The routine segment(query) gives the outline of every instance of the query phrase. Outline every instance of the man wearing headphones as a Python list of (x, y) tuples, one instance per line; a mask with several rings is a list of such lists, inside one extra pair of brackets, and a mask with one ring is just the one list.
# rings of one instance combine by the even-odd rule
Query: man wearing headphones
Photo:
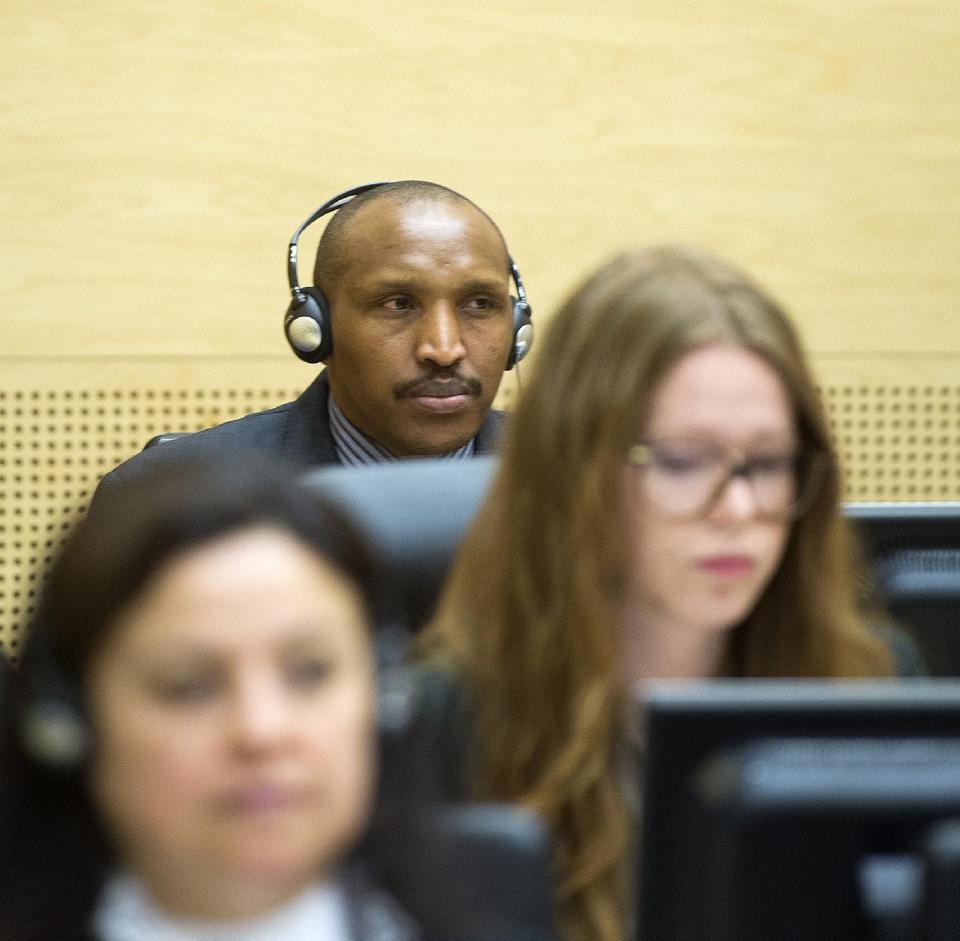
[[(419, 456), (467, 457), (494, 449), (503, 415), (489, 410), (503, 374), (525, 355), (532, 341), (532, 326), (522, 282), (497, 225), (471, 201), (444, 186), (421, 181), (367, 184), (342, 193), (320, 206), (295, 232), (288, 249), (288, 270), (292, 299), (283, 323), (287, 340), (300, 359), (327, 367), (297, 400), (147, 449), (104, 476), (98, 495), (173, 452), (263, 451), (304, 467), (333, 463), (356, 464)], [(319, 243), (312, 287), (301, 287), (297, 277), (297, 242), (302, 231), (320, 217), (334, 213)]]

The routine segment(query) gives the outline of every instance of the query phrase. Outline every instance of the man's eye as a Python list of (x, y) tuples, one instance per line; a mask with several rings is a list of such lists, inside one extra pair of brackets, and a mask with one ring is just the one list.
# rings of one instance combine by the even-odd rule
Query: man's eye
[(485, 311), (493, 309), (497, 304), (492, 298), (485, 296), (477, 296), (468, 299), (464, 305), (468, 309), (474, 311)]
[(401, 296), (390, 298), (383, 302), (382, 306), (389, 310), (399, 312), (407, 311), (413, 308), (413, 304), (410, 298)]

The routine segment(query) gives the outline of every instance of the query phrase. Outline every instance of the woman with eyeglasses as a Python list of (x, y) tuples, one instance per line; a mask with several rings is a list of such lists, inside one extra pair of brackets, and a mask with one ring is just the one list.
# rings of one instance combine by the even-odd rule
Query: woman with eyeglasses
[(683, 247), (658, 247), (619, 255), (586, 280), (556, 313), (513, 418), (492, 490), (463, 546), (438, 613), (422, 641), (425, 660), (442, 668), (424, 670), (425, 699), (439, 701), (455, 690), (469, 723), (462, 785), (476, 796), (521, 802), (542, 814), (552, 827), (557, 878), (557, 920), (567, 941), (620, 941), (626, 934), (634, 800), (623, 785), (630, 753), (629, 689), (645, 679), (728, 677), (858, 677), (918, 671), (911, 646), (865, 625), (858, 612), (855, 556), (840, 512), (841, 476), (823, 408), (795, 330), (777, 303), (735, 268), (703, 252)]

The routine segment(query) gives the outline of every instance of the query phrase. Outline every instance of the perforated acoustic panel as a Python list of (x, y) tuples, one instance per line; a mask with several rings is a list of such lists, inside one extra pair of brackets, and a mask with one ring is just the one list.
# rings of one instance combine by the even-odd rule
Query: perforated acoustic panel
[(100, 477), (117, 464), (139, 451), (152, 436), (167, 431), (195, 431), (253, 411), (261, 410), (297, 396), (299, 389), (193, 389), (87, 389), (48, 391), (0, 391), (0, 649), (15, 660), (22, 628), (32, 613), (41, 580), (66, 531), (86, 507)]
[(828, 410), (835, 439), (845, 470), (847, 500), (907, 501), (956, 500), (960, 497), (960, 385), (844, 385), (823, 385), (821, 390)]
[[(137, 452), (150, 437), (161, 432), (196, 430), (291, 399), (299, 390), (276, 388), (218, 388), (140, 389), (0, 390), (0, 648), (15, 659), (24, 623), (30, 618), (44, 572), (73, 519), (83, 512), (99, 477), (113, 466)], [(829, 384), (822, 389), (846, 472), (848, 500), (960, 500), (960, 385), (900, 386)], [(513, 391), (511, 385), (497, 398), (500, 406), (509, 406)]]

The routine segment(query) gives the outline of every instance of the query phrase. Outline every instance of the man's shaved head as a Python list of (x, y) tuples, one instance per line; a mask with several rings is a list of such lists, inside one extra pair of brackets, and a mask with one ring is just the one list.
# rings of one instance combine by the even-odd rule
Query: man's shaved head
[(366, 206), (382, 201), (388, 201), (396, 206), (422, 202), (438, 202), (457, 203), (472, 207), (490, 224), (503, 245), (506, 266), (510, 257), (504, 239), (499, 228), (486, 212), (460, 193), (442, 185), (426, 181), (407, 180), (386, 183), (357, 196), (333, 214), (319, 241), (313, 275), (313, 283), (329, 297), (329, 292), (352, 260), (343, 250), (346, 236), (355, 218)]

